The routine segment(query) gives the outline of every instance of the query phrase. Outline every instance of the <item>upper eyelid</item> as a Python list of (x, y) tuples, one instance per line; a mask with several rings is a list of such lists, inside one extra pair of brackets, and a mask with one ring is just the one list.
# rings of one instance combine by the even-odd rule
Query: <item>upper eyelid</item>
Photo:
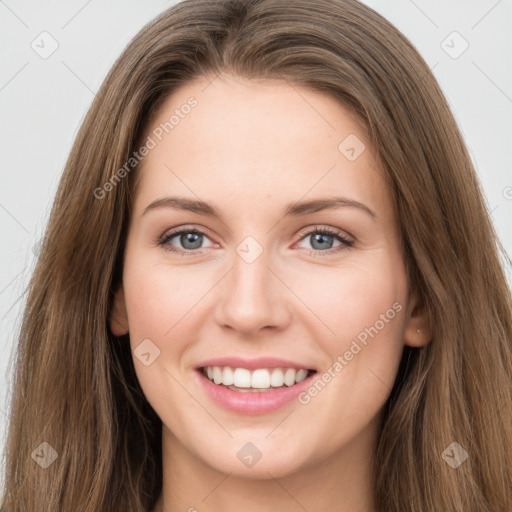
[(350, 238), (351, 240), (355, 240), (355, 237), (354, 237), (346, 231), (339, 228), (332, 227), (325, 225), (320, 225), (311, 225), (306, 227), (299, 231), (299, 235), (301, 239), (305, 236), (309, 235), (314, 232), (321, 231), (326, 231), (330, 234), (334, 236), (340, 236), (344, 238)]

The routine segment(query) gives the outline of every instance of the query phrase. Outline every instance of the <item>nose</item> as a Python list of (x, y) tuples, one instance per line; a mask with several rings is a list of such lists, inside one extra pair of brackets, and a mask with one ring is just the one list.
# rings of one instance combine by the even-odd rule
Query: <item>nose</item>
[(291, 317), (291, 309), (290, 294), (271, 261), (267, 253), (263, 251), (255, 261), (249, 262), (235, 252), (233, 260), (233, 267), (224, 279), (219, 291), (219, 302), (216, 309), (216, 321), (223, 329), (230, 328), (244, 337), (256, 337), (262, 329), (282, 330), (289, 324)]

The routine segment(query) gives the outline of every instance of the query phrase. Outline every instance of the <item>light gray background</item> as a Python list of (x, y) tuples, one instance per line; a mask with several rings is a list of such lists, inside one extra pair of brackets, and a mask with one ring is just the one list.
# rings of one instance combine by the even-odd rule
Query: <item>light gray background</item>
[[(176, 2), (131, 0), (120, 2), (93, 0), (53, 1), (48, 2), (0, 0), (0, 110), (1, 114), (0, 153), (1, 164), (0, 213), (1, 240), (0, 295), (0, 450), (5, 444), (8, 388), (11, 377), (16, 332), (19, 327), (23, 292), (34, 266), (38, 242), (42, 236), (55, 191), (73, 140), (94, 95), (111, 66), (128, 42), (147, 21)], [(365, 0), (364, 2), (385, 16), (409, 38), (431, 67), (447, 97), (465, 138), (482, 183), (493, 221), (508, 254), (512, 254), (512, 231), (510, 227), (512, 208), (512, 175), (510, 168), (512, 153), (512, 0)], [(39, 45), (41, 51), (51, 49), (49, 36), (39, 36), (45, 30), (58, 42), (58, 49), (45, 60), (30, 45)], [(465, 47), (464, 39), (469, 46), (465, 52), (453, 59)]]

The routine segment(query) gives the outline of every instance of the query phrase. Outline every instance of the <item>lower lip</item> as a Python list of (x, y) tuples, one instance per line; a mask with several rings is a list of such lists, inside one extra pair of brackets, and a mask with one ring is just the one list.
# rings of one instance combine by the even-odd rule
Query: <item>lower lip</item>
[(225, 409), (241, 414), (247, 414), (251, 415), (268, 413), (279, 409), (294, 400), (300, 392), (304, 391), (311, 384), (311, 378), (314, 374), (309, 375), (306, 379), (290, 387), (286, 386), (276, 389), (268, 391), (256, 392), (240, 392), (232, 390), (222, 385), (218, 385), (212, 382), (198, 369), (197, 373), (202, 384), (206, 392), (214, 402)]

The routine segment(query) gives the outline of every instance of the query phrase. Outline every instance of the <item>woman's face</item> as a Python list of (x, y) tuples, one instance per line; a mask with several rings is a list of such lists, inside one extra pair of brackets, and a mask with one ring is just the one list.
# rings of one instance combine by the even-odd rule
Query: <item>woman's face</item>
[(138, 378), (146, 397), (163, 422), (164, 447), (185, 452), (215, 470), (258, 478), (283, 476), (342, 455), (370, 453), (382, 408), (392, 388), (404, 344), (423, 344), (415, 297), (409, 293), (391, 192), (375, 162), (373, 150), (356, 120), (334, 98), (281, 81), (248, 81), (222, 75), (210, 82), (201, 78), (172, 94), (154, 117), (144, 140), (147, 150), (142, 162), (126, 247), (122, 288), (118, 291), (112, 325), (117, 331), (128, 330)]

